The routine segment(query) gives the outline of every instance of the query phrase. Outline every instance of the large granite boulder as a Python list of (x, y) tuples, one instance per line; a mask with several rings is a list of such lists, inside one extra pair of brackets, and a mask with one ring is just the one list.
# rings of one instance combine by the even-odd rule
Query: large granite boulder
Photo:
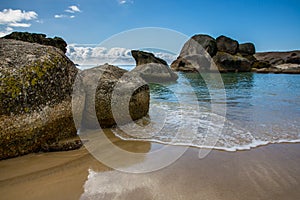
[(251, 62), (247, 59), (243, 57), (236, 55), (232, 55), (228, 53), (224, 52), (219, 52), (215, 55), (213, 59), (216, 64), (217, 65), (220, 72), (249, 72), (251, 69)]
[(149, 87), (143, 79), (136, 74), (131, 72), (129, 73), (125, 70), (109, 64), (104, 65), (85, 70), (80, 72), (85, 93), (85, 106), (82, 119), (82, 126), (85, 128), (96, 128), (100, 126), (103, 127), (110, 127), (118, 122), (118, 124), (125, 123), (141, 118), (147, 114), (149, 109), (150, 93)]
[(72, 88), (74, 80), (78, 71), (73, 62), (66, 57), (63, 52), (54, 47), (14, 40), (4, 39), (0, 39), (0, 159), (8, 158), (26, 154), (32, 152), (39, 151), (44, 144), (52, 143), (65, 138), (76, 136), (76, 129), (72, 118), (71, 99)]
[(172, 62), (171, 67), (174, 71), (194, 72), (201, 71), (209, 71), (211, 68), (211, 56), (215, 55), (217, 51), (217, 48), (215, 39), (207, 35), (199, 34), (195, 35), (186, 42), (181, 50), (180, 54), (179, 55), (176, 60)]
[(136, 62), (136, 67), (131, 71), (140, 75), (145, 81), (150, 82), (159, 83), (164, 82), (175, 81), (178, 79), (178, 75), (171, 70), (168, 65), (167, 62), (162, 59), (159, 58), (154, 56), (154, 54), (146, 52), (136, 50), (132, 50), (131, 53), (134, 58)]
[(66, 50), (67, 44), (62, 38), (58, 37), (50, 38), (46, 38), (46, 36), (45, 34), (41, 34), (24, 32), (12, 32), (12, 33), (3, 37), (3, 38), (8, 39), (20, 40), (23, 41), (32, 43), (36, 43), (44, 45), (53, 46), (57, 48), (62, 50), (65, 54), (67, 50), (67, 48)]
[(216, 37), (217, 47), (218, 51), (220, 51), (228, 53), (233, 55), (237, 53), (239, 47), (239, 43), (237, 41), (225, 36), (222, 35), (217, 38)]
[(255, 54), (255, 47), (253, 43), (242, 43), (244, 44), (239, 44), (238, 52), (243, 56), (251, 56), (251, 55)]
[[(196, 35), (195, 35), (189, 40), (193, 40), (195, 41), (202, 46), (202, 47), (212, 58), (215, 54), (216, 56), (217, 50), (218, 52), (216, 40), (212, 37), (208, 35), (200, 34)], [(190, 47), (189, 42), (187, 42), (183, 47), (183, 49), (189, 49)]]

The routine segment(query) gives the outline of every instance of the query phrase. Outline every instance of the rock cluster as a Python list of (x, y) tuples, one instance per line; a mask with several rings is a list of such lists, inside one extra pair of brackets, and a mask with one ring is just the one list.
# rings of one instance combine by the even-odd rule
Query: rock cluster
[(232, 39), (228, 37), (222, 35), (215, 39), (208, 35), (199, 34), (195, 35), (185, 43), (182, 49), (178, 58), (171, 64), (171, 68), (176, 71), (215, 71), (217, 70), (221, 72), (246, 72), (251, 70), (251, 65), (257, 60), (252, 56), (255, 52), (255, 48), (254, 44), (250, 43), (239, 44), (238, 41)]
[[(75, 149), (80, 147), (83, 144), (79, 142), (63, 143), (58, 142), (64, 139), (77, 136), (77, 127), (75, 122), (81, 125), (81, 123), (87, 128), (94, 128), (91, 126), (98, 122), (102, 127), (109, 127), (116, 123), (116, 118), (123, 123), (138, 119), (146, 115), (149, 109), (149, 87), (142, 78), (134, 74), (126, 73), (127, 71), (108, 64), (83, 71), (78, 70), (72, 61), (68, 59), (62, 51), (55, 47), (9, 39), (0, 39), (0, 160), (39, 151), (53, 151)], [(74, 118), (74, 113), (81, 115), (84, 117)], [(117, 110), (114, 116), (112, 110), (113, 106)], [(95, 111), (96, 115), (90, 114)]]

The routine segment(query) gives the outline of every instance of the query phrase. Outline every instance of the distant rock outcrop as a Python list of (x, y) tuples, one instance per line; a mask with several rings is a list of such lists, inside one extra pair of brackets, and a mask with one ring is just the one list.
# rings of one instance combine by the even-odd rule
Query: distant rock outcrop
[[(98, 123), (102, 127), (110, 127), (116, 124), (116, 117), (119, 123), (126, 123), (141, 118), (147, 114), (149, 109), (150, 95), (149, 87), (145, 81), (137, 75), (129, 73), (125, 70), (109, 64), (99, 66), (80, 72), (85, 93), (85, 108), (83, 112), (83, 118), (82, 125), (86, 128), (97, 128)], [(113, 113), (113, 109), (117, 109), (118, 113)], [(128, 109), (130, 116), (126, 116)], [(115, 98), (111, 98), (114, 93)]]
[(300, 51), (290, 51), (286, 52), (269, 52), (257, 53), (253, 56), (259, 61), (256, 63), (254, 63), (252, 70), (253, 71), (260, 73), (300, 73)]
[(49, 46), (53, 46), (57, 48), (62, 50), (65, 54), (67, 50), (67, 48), (66, 50), (67, 44), (62, 38), (58, 37), (50, 38), (46, 38), (46, 36), (45, 34), (41, 34), (24, 32), (12, 32), (12, 33), (3, 37), (3, 38), (7, 39), (11, 39), (25, 41), (25, 42), (36, 43)]
[(166, 61), (164, 61), (164, 60), (154, 56), (154, 54), (146, 52), (136, 50), (132, 50), (131, 53), (134, 58), (136, 62), (136, 67), (131, 71), (140, 75), (145, 81), (150, 82), (158, 83), (161, 82), (176, 81), (178, 78), (177, 74), (172, 71), (169, 67)]
[(171, 64), (171, 68), (176, 71), (183, 71), (187, 72), (200, 71), (209, 71), (232, 72), (247, 72), (251, 71), (251, 67), (253, 63), (257, 61), (253, 55), (255, 52), (255, 46), (251, 43), (247, 43), (239, 45), (237, 41), (225, 36), (219, 36), (216, 40), (210, 36), (206, 35), (198, 34), (200, 35), (195, 35), (185, 43), (177, 59)]
[(63, 52), (54, 47), (14, 40), (4, 39), (0, 39), (0, 159), (8, 158), (26, 154), (32, 152), (39, 151), (42, 145), (66, 138), (76, 136), (76, 129), (73, 121), (71, 107), (71, 95), (74, 80), (78, 71), (73, 62), (66, 57)]

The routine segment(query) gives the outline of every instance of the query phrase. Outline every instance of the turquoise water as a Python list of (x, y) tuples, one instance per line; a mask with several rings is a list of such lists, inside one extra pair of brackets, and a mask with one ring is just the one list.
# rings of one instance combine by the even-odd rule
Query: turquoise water
[[(220, 74), (225, 88), (214, 86), (217, 74), (209, 73), (204, 74), (190, 73), (178, 73), (179, 77), (178, 82), (161, 85), (157, 84), (151, 84), (151, 99), (149, 116), (134, 123), (118, 127), (113, 130), (116, 135), (124, 139), (131, 140), (139, 140), (152, 141), (169, 144), (211, 148), (232, 151), (254, 147), (270, 143), (291, 142), (300, 142), (300, 75), (278, 74), (234, 73)], [(226, 112), (218, 112), (218, 109), (213, 109), (213, 106), (218, 106), (225, 109)], [(130, 70), (133, 66), (129, 65), (120, 67)]]

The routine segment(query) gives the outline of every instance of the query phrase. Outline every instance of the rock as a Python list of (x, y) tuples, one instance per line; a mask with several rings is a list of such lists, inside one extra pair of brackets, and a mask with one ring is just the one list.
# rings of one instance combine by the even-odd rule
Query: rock
[(267, 52), (257, 53), (254, 55), (257, 60), (257, 62), (253, 64), (253, 68), (261, 69), (256, 71), (256, 72), (261, 73), (286, 73), (297, 74), (299, 73), (300, 55), (300, 51), (290, 51), (286, 52)]
[(3, 37), (3, 38), (8, 39), (20, 40), (23, 41), (32, 43), (36, 43), (44, 45), (53, 46), (57, 48), (62, 50), (65, 54), (67, 50), (67, 48), (66, 50), (67, 44), (62, 38), (58, 37), (50, 38), (46, 38), (46, 36), (45, 34), (41, 34), (24, 32), (14, 32), (10, 34)]
[(252, 64), (252, 68), (260, 69), (264, 68), (268, 68), (271, 67), (271, 64), (267, 62), (261, 61), (256, 61)]
[(236, 55), (232, 55), (228, 53), (224, 52), (218, 52), (213, 58), (214, 61), (218, 67), (219, 71), (222, 72), (249, 72), (251, 69), (251, 62), (247, 59), (243, 57)]
[[(217, 54), (217, 50), (218, 52), (216, 40), (212, 37), (208, 35), (200, 34), (196, 35), (195, 35), (190, 39), (194, 40), (199, 43), (206, 52), (212, 57)], [(184, 46), (182, 51), (186, 51), (183, 49), (190, 49), (190, 47), (189, 42), (186, 42)]]
[(136, 50), (132, 50), (131, 53), (134, 58), (136, 62), (136, 67), (131, 71), (137, 73), (147, 82), (159, 83), (163, 82), (176, 81), (178, 78), (177, 74), (174, 73), (169, 67), (166, 61), (154, 56), (152, 53), (145, 52)]
[(242, 43), (244, 44), (239, 44), (238, 52), (243, 56), (247, 56), (255, 54), (255, 47), (253, 43)]
[(172, 62), (171, 67), (174, 71), (193, 72), (200, 72), (211, 71), (215, 71), (212, 66), (211, 59), (212, 58), (208, 57), (198, 54), (200, 55), (186, 56), (184, 57), (186, 58), (179, 57), (174, 61)]
[(299, 50), (297, 51), (278, 52), (267, 52), (257, 53), (254, 55), (257, 60), (260, 61), (267, 62), (274, 66), (287, 63), (300, 64), (300, 52)]
[[(141, 118), (147, 114), (149, 109), (149, 104), (150, 98), (149, 87), (143, 79), (133, 72), (128, 74), (126, 70), (110, 65), (106, 64), (104, 65), (85, 70), (81, 72), (82, 80), (86, 96), (85, 101), (85, 109), (83, 113), (83, 127), (88, 128), (96, 128), (100, 124), (101, 127), (110, 127), (118, 122), (119, 123), (125, 123)], [(114, 116), (114, 110), (118, 111)], [(128, 109), (130, 117), (127, 115)]]
[(50, 144), (46, 144), (42, 145), (41, 150), (41, 151), (45, 152), (49, 152), (66, 151), (75, 150), (81, 148), (83, 146), (83, 142), (82, 141), (77, 139), (77, 140), (62, 142), (56, 142), (49, 145)]
[(63, 52), (54, 47), (14, 40), (4, 39), (0, 39), (0, 159), (18, 156), (33, 152), (39, 151), (42, 145), (52, 143), (61, 139), (76, 136), (76, 129), (73, 121), (71, 103), (71, 96), (74, 80), (78, 71), (73, 62), (66, 57)]
[(225, 52), (233, 55), (237, 53), (239, 47), (239, 43), (237, 41), (230, 38), (222, 35), (223, 36), (219, 36), (216, 40), (217, 46), (218, 51)]
[(210, 71), (212, 67), (211, 64), (211, 56), (215, 55), (217, 51), (217, 48), (215, 39), (207, 35), (199, 34), (195, 35), (186, 42), (183, 47), (180, 53), (176, 60), (172, 62), (171, 67), (174, 71), (194, 72), (205, 71)]

